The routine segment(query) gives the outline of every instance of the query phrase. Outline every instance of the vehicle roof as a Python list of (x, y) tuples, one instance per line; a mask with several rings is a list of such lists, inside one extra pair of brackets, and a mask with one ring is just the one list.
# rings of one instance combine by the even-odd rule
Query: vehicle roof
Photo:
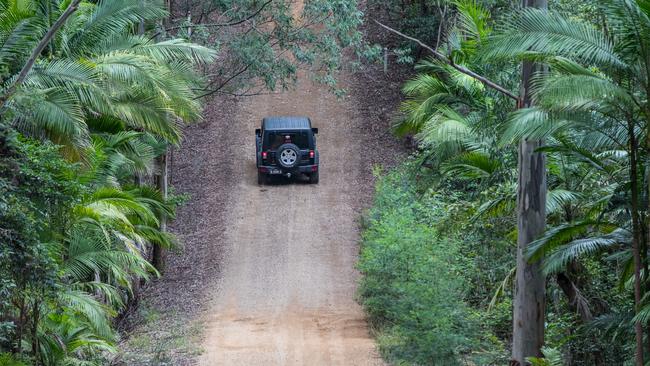
[(298, 116), (274, 116), (272, 117), (265, 117), (262, 122), (263, 128), (266, 130), (288, 130), (307, 129), (311, 129), (311, 122), (308, 117)]

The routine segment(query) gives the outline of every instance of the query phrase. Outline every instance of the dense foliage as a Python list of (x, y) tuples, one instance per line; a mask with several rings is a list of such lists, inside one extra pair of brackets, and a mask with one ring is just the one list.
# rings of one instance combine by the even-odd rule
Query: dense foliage
[[(468, 270), (467, 291), (460, 295), (465, 306), (496, 321), (484, 323), (507, 347), (512, 333), (509, 302), (514, 268), (517, 161), (515, 143), (522, 139), (543, 139), (548, 168), (547, 229), (526, 254), (531, 262), (541, 261), (547, 280), (546, 340), (548, 361), (535, 360), (536, 364), (619, 365), (635, 360), (635, 329), (641, 343), (636, 352), (648, 355), (646, 332), (650, 312), (647, 305), (648, 228), (647, 131), (650, 120), (648, 55), (650, 27), (650, 7), (647, 1), (611, 0), (599, 2), (550, 2), (550, 11), (514, 8), (505, 10), (488, 1), (449, 1), (453, 21), (439, 50), (453, 61), (513, 91), (518, 89), (520, 59), (546, 63), (549, 73), (536, 75), (533, 88), (534, 107), (517, 110), (512, 101), (444, 61), (424, 59), (416, 66), (417, 75), (403, 86), (406, 97), (394, 130), (400, 135), (414, 135), (419, 144), (409, 185), (417, 185), (419, 194), (403, 198), (404, 207), (425, 205), (425, 212), (400, 222), (385, 222), (391, 229), (378, 232), (371, 225), (362, 258), (373, 258), (386, 250), (375, 244), (388, 239), (409, 247), (411, 234), (396, 238), (393, 232), (408, 232), (413, 228), (434, 237), (420, 255), (430, 257), (439, 242), (454, 243), (449, 250), (474, 259)], [(391, 276), (363, 266), (364, 283), (381, 283), (405, 275), (402, 253), (387, 257), (383, 264), (396, 270)], [(406, 301), (424, 301), (405, 290), (384, 303), (365, 303), (371, 314), (381, 314)], [(383, 320), (380, 329), (390, 335), (393, 328), (406, 328), (426, 339), (426, 333), (401, 318)], [(392, 208), (377, 201), (372, 215), (390, 215)], [(439, 358), (432, 342), (417, 351)], [(457, 212), (452, 221), (435, 216), (435, 212)], [(476, 339), (480, 335), (458, 331), (456, 335)], [(401, 355), (399, 359), (417, 363), (423, 360)], [(384, 183), (379, 184), (378, 197), (386, 195)], [(441, 192), (433, 203), (429, 198), (430, 192)], [(362, 298), (373, 300), (375, 295), (362, 292)], [(402, 190), (400, 185), (388, 189), (396, 194)], [(439, 326), (434, 318), (427, 329)], [(428, 218), (424, 229), (420, 219)], [(501, 15), (493, 18), (490, 10)], [(467, 356), (459, 352), (457, 360)]]
[[(486, 315), (471, 308), (466, 301), (476, 297), (472, 283), (477, 279), (471, 272), (478, 255), (487, 252), (476, 245), (471, 253), (465, 250), (459, 226), (449, 231), (449, 225), (460, 212), (453, 207), (453, 200), (445, 200), (442, 191), (430, 190), (419, 193), (413, 178), (418, 162), (410, 161), (400, 169), (390, 173), (379, 180), (374, 206), (368, 214), (359, 267), (364, 275), (359, 292), (373, 325), (381, 331), (378, 339), (381, 351), (390, 361), (407, 361), (414, 364), (457, 364), (460, 357), (483, 364), (497, 361), (502, 354), (495, 351), (499, 346), (484, 325), (491, 320)], [(489, 351), (469, 354), (473, 349), (485, 349)], [(499, 273), (499, 268), (492, 271)]]
[[(135, 30), (161, 20), (167, 13), (160, 6), (135, 0), (92, 2), (50, 1), (8, 1), (0, 1), (0, 80), (3, 85), (0, 110), (0, 313), (0, 355), (5, 363), (50, 365), (80, 364), (86, 362), (103, 363), (104, 358), (114, 352), (117, 338), (111, 320), (134, 298), (141, 281), (159, 274), (148, 260), (152, 246), (169, 247), (174, 246), (174, 238), (161, 229), (161, 222), (174, 214), (175, 204), (156, 188), (145, 184), (142, 176), (156, 173), (155, 159), (165, 151), (166, 144), (179, 142), (181, 122), (199, 119), (201, 109), (194, 90), (201, 85), (201, 79), (191, 70), (214, 59), (214, 51), (179, 39), (155, 40)], [(54, 26), (66, 14), (71, 14), (58, 30)], [(33, 52), (45, 44), (41, 54)]]
[(211, 68), (210, 81), (203, 89), (203, 94), (252, 95), (288, 88), (295, 82), (302, 69), (303, 77), (313, 77), (339, 91), (336, 80), (341, 69), (349, 63), (344, 56), (346, 49), (356, 52), (358, 57), (374, 57), (377, 53), (377, 48), (365, 46), (359, 28), (364, 16), (355, 0), (312, 0), (301, 2), (286, 0), (263, 1), (255, 0), (204, 0), (178, 2), (178, 11), (183, 15), (165, 27), (164, 31), (175, 32), (192, 40), (220, 51), (220, 62)]

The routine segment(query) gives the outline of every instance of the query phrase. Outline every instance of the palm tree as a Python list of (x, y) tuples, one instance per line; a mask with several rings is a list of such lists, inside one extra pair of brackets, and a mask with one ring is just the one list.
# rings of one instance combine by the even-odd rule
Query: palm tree
[(41, 362), (50, 365), (73, 363), (93, 354), (114, 350), (115, 337), (109, 319), (123, 308), (132, 291), (133, 279), (148, 278), (159, 273), (145, 259), (146, 248), (152, 245), (167, 248), (176, 244), (173, 236), (160, 230), (160, 221), (173, 216), (174, 208), (157, 189), (126, 184), (133, 173), (152, 173), (154, 157), (163, 152), (168, 143), (177, 143), (181, 136), (179, 123), (200, 119), (200, 107), (193, 89), (202, 81), (193, 69), (214, 59), (214, 51), (179, 39), (156, 41), (134, 33), (135, 24), (156, 22), (166, 15), (165, 11), (149, 2), (126, 0), (92, 2), (37, 0), (18, 1), (2, 0), (0, 4), (0, 71), (1, 98), (0, 125), (9, 125), (27, 136), (49, 139), (60, 145), (70, 160), (83, 159), (84, 167), (74, 181), (87, 190), (70, 209), (62, 208), (62, 226), (42, 235), (49, 241), (50, 256), (58, 266), (60, 278), (54, 279), (57, 290), (54, 297), (40, 297), (38, 293), (21, 293), (21, 322), (30, 322), (31, 338), (24, 336), (22, 323), (17, 343), (19, 352), (28, 344), (33, 356)]
[[(45, 51), (47, 58), (41, 57), (27, 75), (23, 83), (6, 101), (3, 119), (25, 133), (38, 136), (47, 136), (55, 142), (77, 150), (90, 146), (91, 127), (95, 119), (117, 119), (125, 128), (150, 132), (172, 143), (178, 142), (180, 135), (178, 121), (191, 121), (200, 118), (200, 105), (193, 90), (201, 80), (192, 71), (196, 65), (210, 62), (216, 54), (210, 49), (178, 39), (157, 42), (142, 35), (134, 35), (133, 28), (140, 22), (154, 22), (167, 15), (164, 10), (150, 3), (136, 0), (100, 1), (96, 4), (83, 3), (51, 41)], [(61, 13), (64, 0), (52, 8), (50, 1), (34, 0), (26, 2), (7, 2), (0, 5), (0, 14), (5, 20), (0, 35), (0, 64), (8, 69), (4, 79), (4, 88), (10, 87), (21, 64), (29, 57), (29, 52), (49, 28), (46, 11)]]
[[(494, 118), (500, 108), (500, 102), (492, 93), (487, 93), (485, 85), (474, 77), (460, 71), (444, 61), (432, 58), (421, 61), (415, 68), (419, 73), (405, 84), (402, 90), (407, 99), (401, 104), (400, 114), (393, 128), (398, 136), (414, 135), (419, 147), (425, 151), (424, 159), (433, 172), (465, 179), (499, 179), (509, 174), (504, 174), (503, 166), (498, 159), (499, 151), (494, 150), (495, 140)], [(448, 48), (441, 51), (447, 53), (455, 63), (475, 69), (481, 66), (475, 62), (477, 46), (492, 33), (488, 23), (490, 15), (486, 9), (474, 1), (455, 1), (454, 5), (458, 20), (448, 32)]]
[(158, 191), (145, 187), (136, 187), (128, 190), (112, 188), (100, 188), (86, 197), (73, 208), (62, 242), (52, 243), (52, 252), (56, 253), (62, 278), (61, 287), (52, 303), (34, 301), (34, 308), (40, 316), (38, 334), (29, 341), (34, 349), (38, 349), (40, 360), (47, 365), (56, 365), (102, 352), (113, 352), (116, 339), (109, 320), (123, 309), (132, 290), (132, 278), (148, 278), (159, 273), (143, 256), (143, 249), (148, 242), (167, 247), (174, 245), (174, 238), (170, 234), (158, 231), (158, 216), (163, 212), (169, 216), (173, 216), (173, 208), (163, 201)]
[[(633, 262), (635, 305), (637, 316), (635, 323), (637, 365), (643, 365), (643, 322), (648, 320), (640, 316), (643, 294), (641, 272), (647, 264), (647, 236), (643, 232), (648, 225), (648, 209), (640, 206), (642, 196), (648, 195), (639, 188), (643, 183), (643, 178), (639, 171), (649, 147), (648, 132), (650, 125), (650, 53), (650, 3), (646, 0), (608, 0), (599, 5), (605, 21), (603, 28), (599, 29), (575, 19), (542, 10), (524, 9), (507, 22), (505, 29), (490, 40), (490, 45), (483, 54), (486, 59), (517, 58), (546, 61), (551, 65), (553, 74), (547, 78), (538, 77), (534, 83), (533, 98), (539, 107), (522, 111), (513, 123), (517, 135), (533, 138), (542, 135), (552, 135), (558, 128), (590, 133), (588, 143), (580, 147), (593, 155), (606, 155), (608, 147), (602, 150), (603, 142), (616, 145), (617, 150), (625, 152), (627, 176), (619, 185), (626, 186), (626, 215), (620, 223), (621, 230), (629, 230)], [(616, 233), (616, 239), (606, 237), (605, 242), (616, 243), (624, 239)], [(592, 241), (590, 247), (593, 251), (601, 241)], [(588, 244), (583, 241), (570, 245), (583, 245)]]

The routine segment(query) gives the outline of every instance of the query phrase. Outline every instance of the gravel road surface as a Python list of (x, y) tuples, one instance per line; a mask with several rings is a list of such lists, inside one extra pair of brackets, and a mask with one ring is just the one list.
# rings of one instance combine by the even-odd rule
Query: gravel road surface
[[(369, 334), (362, 309), (354, 300), (358, 272), (354, 268), (358, 253), (358, 221), (361, 195), (359, 188), (367, 169), (354, 121), (356, 105), (351, 97), (338, 99), (324, 87), (301, 75), (297, 88), (289, 92), (248, 98), (238, 106), (236, 121), (242, 124), (244, 136), (233, 136), (234, 149), (222, 158), (232, 161), (231, 181), (236, 182), (229, 190), (230, 201), (223, 213), (225, 228), (223, 242), (225, 255), (222, 264), (222, 271), (205, 316), (205, 334), (200, 365), (381, 365), (374, 343)], [(302, 179), (279, 178), (262, 187), (256, 182), (254, 132), (263, 117), (272, 115), (302, 115), (310, 117), (314, 126), (320, 129), (317, 142), (321, 157), (320, 183), (312, 186)]]
[[(342, 84), (350, 93), (339, 100), (323, 85), (311, 81), (301, 72), (296, 89), (276, 94), (241, 98), (218, 96), (206, 100), (203, 122), (185, 127), (182, 146), (170, 155), (170, 179), (175, 193), (189, 193), (189, 201), (181, 206), (170, 228), (184, 246), (181, 251), (167, 253), (165, 275), (145, 286), (140, 303), (121, 318), (120, 328), (124, 337), (120, 344), (120, 353), (111, 365), (169, 365), (178, 366), (211, 365), (382, 365), (361, 309), (354, 299), (359, 275), (355, 269), (359, 243), (359, 218), (372, 199), (374, 180), (371, 172), (374, 166), (391, 167), (404, 156), (406, 148), (390, 135), (389, 124), (400, 98), (399, 88), (406, 75), (403, 69), (393, 68), (384, 75), (381, 65), (368, 65), (360, 73), (341, 76)], [(266, 186), (257, 186), (255, 163), (254, 129), (259, 127), (262, 118), (269, 115), (307, 115), (319, 129), (318, 144), (321, 156), (320, 185), (310, 185), (303, 179), (278, 179)], [(388, 44), (384, 33), (371, 23), (364, 32), (371, 42)]]

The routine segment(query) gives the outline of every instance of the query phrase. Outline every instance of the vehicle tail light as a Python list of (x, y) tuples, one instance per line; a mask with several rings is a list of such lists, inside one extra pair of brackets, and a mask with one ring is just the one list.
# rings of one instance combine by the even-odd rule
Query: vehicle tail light
[(315, 156), (315, 154), (314, 150), (310, 150), (309, 152), (309, 156), (312, 160)]
[(315, 165), (311, 167), (311, 171), (314, 172), (318, 171), (318, 166)]
[(264, 151), (262, 153), (262, 159), (267, 159), (267, 153), (268, 152)]
[(262, 173), (268, 173), (268, 169), (265, 167), (260, 167), (259, 170)]

